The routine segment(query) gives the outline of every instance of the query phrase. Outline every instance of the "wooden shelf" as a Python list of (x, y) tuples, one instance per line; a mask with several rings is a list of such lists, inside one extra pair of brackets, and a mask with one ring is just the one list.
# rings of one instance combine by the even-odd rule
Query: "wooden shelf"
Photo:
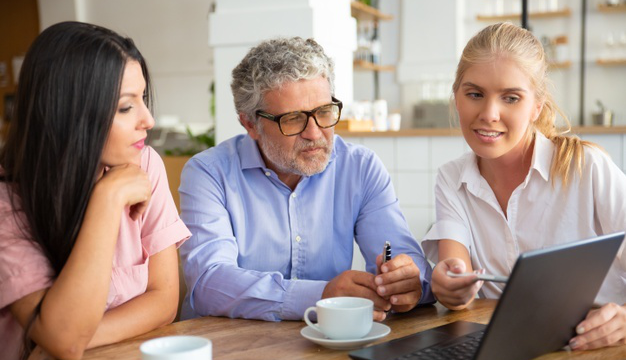
[[(445, 136), (462, 136), (462, 131), (458, 128), (454, 128), (447, 127), (443, 128), (417, 128), (401, 129), (398, 131), (386, 131), (382, 132), (370, 131), (350, 131), (343, 129), (336, 131), (337, 134), (343, 137), (403, 137), (428, 136), (432, 137)], [(571, 134), (626, 134), (626, 126), (618, 126), (581, 126), (572, 127)], [(557, 129), (561, 131), (565, 129)]]
[(567, 60), (569, 61), (557, 62), (549, 62), (548, 65), (550, 69), (566, 69), (571, 67), (571, 61)]
[(626, 65), (626, 58), (622, 58), (624, 59), (598, 59), (597, 58), (596, 63), (601, 66), (613, 66)]
[(388, 21), (393, 19), (393, 15), (386, 14), (381, 12), (377, 9), (357, 1), (351, 1), (351, 12), (352, 16), (358, 20), (381, 21)]
[[(571, 10), (568, 8), (556, 11), (540, 12), (533, 12), (529, 13), (529, 18), (544, 18), (563, 17), (567, 17), (571, 16)], [(494, 16), (481, 15), (477, 15), (476, 19), (479, 21), (500, 21), (514, 19), (521, 19), (521, 13), (515, 13), (513, 14), (506, 14)]]
[(395, 71), (395, 66), (391, 65), (378, 65), (367, 61), (361, 60), (354, 60), (353, 65), (355, 70), (379, 71)]
[(371, 132), (373, 128), (373, 120), (362, 120), (358, 121), (353, 119), (343, 119), (337, 123), (335, 127), (335, 131), (360, 132)]
[(607, 13), (625, 13), (626, 11), (626, 4), (622, 3), (618, 5), (612, 5), (612, 6), (605, 4), (598, 4), (598, 9), (600, 12)]

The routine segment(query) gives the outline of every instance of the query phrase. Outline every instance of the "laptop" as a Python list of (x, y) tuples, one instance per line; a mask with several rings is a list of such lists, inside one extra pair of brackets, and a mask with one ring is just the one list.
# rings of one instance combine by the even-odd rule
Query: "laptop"
[(540, 355), (562, 349), (575, 334), (575, 326), (585, 318), (617, 253), (624, 238), (624, 232), (620, 232), (521, 254), (517, 260), (506, 286), (488, 325), (459, 321), (362, 349), (349, 352), (351, 359), (366, 360), (419, 359), (472, 359), (476, 360), (493, 359), (531, 359)]

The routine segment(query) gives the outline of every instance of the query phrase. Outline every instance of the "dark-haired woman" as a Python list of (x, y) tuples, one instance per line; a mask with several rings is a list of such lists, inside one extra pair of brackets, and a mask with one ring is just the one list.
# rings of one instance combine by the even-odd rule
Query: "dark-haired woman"
[(122, 340), (170, 323), (175, 317), (178, 300), (178, 270), (176, 249), (190, 234), (178, 216), (169, 190), (162, 159), (143, 143), (154, 121), (147, 106), (150, 86), (146, 64), (133, 42), (105, 28), (79, 22), (65, 22), (51, 26), (40, 34), (25, 57), (19, 81), (15, 113), (8, 139), (0, 155), (0, 347), (3, 359), (26, 358), (34, 346), (56, 358), (81, 358), (85, 349)]

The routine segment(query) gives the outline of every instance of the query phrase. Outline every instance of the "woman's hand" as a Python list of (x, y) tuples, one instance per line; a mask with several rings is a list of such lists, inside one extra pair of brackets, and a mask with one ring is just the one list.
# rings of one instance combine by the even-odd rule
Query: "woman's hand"
[(610, 346), (622, 345), (626, 344), (626, 304), (622, 306), (613, 303), (609, 303), (598, 309), (590, 310), (586, 317), (576, 328), (576, 332), (578, 335), (570, 340), (570, 347), (575, 350), (587, 350)]
[(448, 270), (457, 273), (462, 273), (466, 271), (466, 266), (464, 261), (458, 258), (448, 258), (438, 263), (433, 270), (432, 281), (432, 290), (438, 301), (451, 310), (459, 310), (465, 308), (472, 302), (484, 281), (478, 281), (475, 276), (470, 276), (459, 278), (454, 278), (447, 275)]
[(150, 201), (152, 188), (147, 173), (138, 166), (133, 164), (126, 164), (110, 168), (96, 184), (96, 191), (105, 193), (106, 198), (113, 199), (121, 206), (130, 206), (129, 216), (134, 220), (141, 216), (146, 209)]

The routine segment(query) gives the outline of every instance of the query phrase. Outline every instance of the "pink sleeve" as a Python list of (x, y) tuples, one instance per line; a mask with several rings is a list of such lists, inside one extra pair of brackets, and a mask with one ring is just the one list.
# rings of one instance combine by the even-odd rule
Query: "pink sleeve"
[(179, 217), (172, 195), (171, 195), (165, 169), (163, 162), (159, 155), (151, 147), (147, 147), (142, 156), (142, 168), (147, 172), (152, 185), (152, 197), (147, 209), (142, 218), (143, 220), (141, 231), (142, 244), (151, 256), (174, 244), (178, 247), (187, 239), (192, 235)]
[(0, 310), (27, 295), (51, 286), (53, 282), (53, 272), (47, 259), (42, 252), (39, 246), (26, 238), (18, 226), (15, 218), (6, 197), (6, 188), (2, 188), (0, 196)]

